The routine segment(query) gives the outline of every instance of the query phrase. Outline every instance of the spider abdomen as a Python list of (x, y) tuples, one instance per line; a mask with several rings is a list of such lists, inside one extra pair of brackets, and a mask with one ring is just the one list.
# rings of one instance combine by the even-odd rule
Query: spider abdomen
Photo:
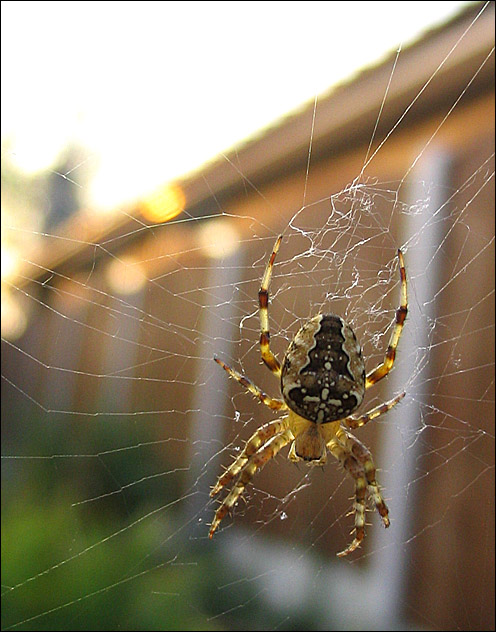
[(365, 390), (365, 368), (360, 346), (352, 329), (341, 317), (331, 314), (319, 314), (303, 325), (291, 342), (284, 357), (281, 375), (281, 388), (283, 397), (289, 408), (305, 419), (317, 423), (326, 423), (343, 418), (351, 414), (362, 402)]

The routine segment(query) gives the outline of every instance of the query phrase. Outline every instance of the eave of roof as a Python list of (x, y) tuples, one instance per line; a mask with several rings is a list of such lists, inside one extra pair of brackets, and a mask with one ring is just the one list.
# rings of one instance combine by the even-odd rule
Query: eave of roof
[[(494, 89), (494, 55), (483, 63), (494, 44), (494, 2), (482, 10), (485, 3), (474, 4), (445, 24), (430, 30), (401, 51), (393, 74), (396, 52), (390, 54), (380, 63), (363, 70), (318, 97), (318, 107), (314, 121), (314, 101), (305, 104), (295, 112), (273, 123), (251, 138), (177, 181), (186, 196), (188, 216), (204, 216), (218, 211), (218, 205), (245, 190), (246, 180), (258, 187), (267, 182), (300, 168), (307, 158), (310, 132), (314, 123), (312, 139), (312, 164), (332, 155), (336, 155), (370, 139), (389, 82), (386, 104), (376, 131), (376, 139), (383, 138), (408, 109), (406, 125), (428, 115), (444, 104), (452, 104), (470, 83), (468, 98)], [(95, 259), (95, 246), (117, 250), (140, 236), (140, 226), (147, 230), (138, 208), (129, 207), (116, 214), (107, 224), (100, 219), (89, 220), (87, 214), (76, 214), (57, 230), (50, 248), (45, 247), (27, 257), (34, 265), (27, 261), (19, 280), (34, 280), (64, 266), (74, 267)]]

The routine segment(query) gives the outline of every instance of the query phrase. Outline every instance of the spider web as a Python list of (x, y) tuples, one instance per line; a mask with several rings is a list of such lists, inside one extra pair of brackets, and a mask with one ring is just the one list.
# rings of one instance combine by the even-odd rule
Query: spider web
[[(328, 181), (324, 191), (312, 147), (320, 106), (317, 98), (300, 171), (281, 207), (277, 183), (254, 184), (228, 155), (242, 192), (235, 201), (210, 199), (211, 212), (151, 226), (136, 219), (127, 237), (147, 240), (128, 260), (122, 237), (87, 242), (85, 236), (7, 226), (5, 230), (40, 242), (45, 251), (71, 239), (94, 248), (90, 262), (61, 271), (28, 259), (24, 278), (10, 285), (11, 294), (29, 313), (29, 326), (21, 338), (3, 340), (3, 629), (188, 629), (400, 629), (491, 629), (486, 599), (495, 573), (488, 551), (493, 550), (494, 433), (493, 429), (494, 231), (487, 213), (494, 170), (492, 138), (460, 166), (435, 142), (462, 106), (474, 75), (448, 107), (431, 137), (413, 150), (407, 167), (390, 179), (378, 165), (396, 127), (392, 124), (380, 145), (372, 132), (368, 151), (348, 182)], [(392, 411), (354, 434), (371, 448), (392, 517), (391, 529), (383, 530), (371, 511), (363, 548), (344, 562), (334, 556), (350, 540), (352, 484), (332, 461), (322, 469), (293, 465), (282, 454), (257, 474), (231, 518), (226, 517), (211, 542), (207, 529), (217, 505), (208, 496), (213, 482), (258, 426), (275, 418), (211, 361), (215, 353), (270, 394), (278, 395), (278, 380), (260, 365), (257, 290), (278, 232), (284, 235), (273, 273), (269, 311), (272, 349), (280, 359), (301, 322), (320, 311), (345, 316), (361, 342), (368, 369), (382, 362), (399, 300), (398, 246), (404, 251), (409, 285), (409, 311), (393, 372), (366, 395), (365, 411), (405, 390), (408, 396)], [(437, 591), (458, 603), (445, 606), (431, 597)], [(86, 162), (59, 176), (74, 181)], [(489, 587), (487, 592), (466, 582), (467, 574)], [(421, 91), (440, 79), (435, 71)], [(194, 242), (179, 230), (196, 230)], [(117, 277), (130, 285), (111, 285)], [(438, 62), (449, 63), (451, 51)], [(466, 566), (477, 565), (476, 577)]]

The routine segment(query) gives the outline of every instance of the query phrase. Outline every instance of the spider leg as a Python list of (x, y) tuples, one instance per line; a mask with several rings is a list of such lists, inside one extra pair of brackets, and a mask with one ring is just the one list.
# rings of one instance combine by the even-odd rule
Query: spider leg
[(393, 366), (396, 354), (396, 350), (402, 331), (408, 310), (407, 287), (406, 271), (402, 252), (398, 249), (398, 255), (401, 285), (400, 294), (400, 305), (396, 312), (394, 326), (383, 363), (367, 374), (365, 384), (365, 389), (369, 388), (387, 375)]
[(218, 358), (214, 356), (214, 359), (229, 375), (231, 377), (237, 381), (264, 404), (273, 410), (287, 409), (287, 406), (283, 400), (276, 399), (271, 397), (264, 392), (250, 380), (250, 379), (233, 369)]
[(259, 312), (261, 329), (260, 342), (260, 346), (262, 359), (266, 366), (278, 377), (281, 375), (281, 364), (277, 358), (270, 349), (270, 338), (268, 314), (269, 292), (268, 293), (274, 263), (282, 238), (281, 234), (277, 239), (265, 270), (258, 295), (259, 299)]
[(339, 444), (333, 439), (328, 446), (330, 452), (336, 458), (355, 481), (355, 500), (353, 506), (355, 518), (355, 537), (351, 544), (344, 550), (338, 553), (337, 556), (344, 557), (360, 546), (365, 534), (365, 521), (366, 499), (367, 484), (363, 468), (353, 455), (344, 447)]
[(266, 462), (275, 457), (278, 452), (293, 439), (293, 435), (287, 427), (286, 429), (272, 437), (269, 441), (250, 456), (245, 464), (239, 472), (238, 477), (229, 493), (222, 502), (218, 508), (213, 519), (209, 533), (209, 537), (212, 538), (215, 531), (222, 520), (231, 510), (258, 469), (262, 468)]
[(367, 482), (367, 488), (371, 499), (381, 517), (385, 529), (390, 525), (388, 509), (384, 501), (380, 492), (379, 486), (376, 480), (376, 468), (370, 450), (361, 442), (349, 432), (345, 432), (347, 441), (353, 455), (363, 468)]
[(267, 443), (273, 436), (288, 428), (288, 422), (287, 418), (275, 420), (260, 427), (247, 441), (242, 451), (230, 466), (219, 478), (216, 484), (210, 492), (210, 496), (213, 497), (238, 474), (245, 465), (249, 459), (262, 445)]
[(339, 428), (335, 437), (328, 444), (329, 449), (355, 481), (355, 499), (354, 503), (355, 525), (355, 537), (351, 544), (337, 555), (343, 557), (354, 551), (360, 546), (365, 534), (366, 493), (368, 492), (378, 511), (386, 528), (390, 525), (388, 509), (383, 499), (375, 477), (376, 469), (370, 452), (367, 447), (350, 434)]
[(406, 393), (404, 392), (387, 402), (379, 405), (377, 407), (358, 417), (350, 416), (340, 421), (350, 429), (355, 429), (363, 426), (372, 420), (382, 415), (395, 406), (398, 402), (402, 400)]

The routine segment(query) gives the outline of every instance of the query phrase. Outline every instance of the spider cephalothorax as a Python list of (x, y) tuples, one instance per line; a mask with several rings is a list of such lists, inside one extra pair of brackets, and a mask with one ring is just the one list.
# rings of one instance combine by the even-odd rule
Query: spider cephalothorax
[(268, 314), (268, 291), (273, 265), (282, 239), (279, 235), (264, 273), (259, 294), (259, 308), (261, 327), (260, 345), (262, 358), (267, 367), (280, 379), (281, 399), (271, 398), (245, 376), (240, 374), (217, 358), (216, 362), (263, 403), (273, 410), (288, 411), (285, 416), (261, 426), (247, 442), (237, 458), (218, 480), (211, 493), (212, 497), (234, 479), (233, 486), (218, 508), (210, 529), (210, 538), (222, 520), (236, 503), (257, 470), (278, 453), (281, 448), (292, 442), (289, 458), (295, 461), (303, 459), (311, 465), (322, 465), (326, 460), (328, 451), (338, 460), (355, 481), (355, 539), (339, 556), (346, 555), (357, 548), (364, 538), (366, 498), (368, 494), (381, 517), (385, 527), (389, 526), (388, 510), (375, 479), (375, 467), (370, 451), (347, 430), (360, 427), (391, 409), (404, 397), (404, 393), (360, 416), (351, 415), (362, 403), (365, 391), (388, 374), (394, 363), (396, 350), (407, 313), (407, 289), (405, 269), (402, 252), (398, 250), (401, 285), (401, 301), (396, 313), (393, 330), (384, 360), (376, 369), (366, 374), (361, 348), (351, 327), (339, 316), (332, 314), (318, 314), (303, 325), (290, 342), (281, 365), (270, 349)]

